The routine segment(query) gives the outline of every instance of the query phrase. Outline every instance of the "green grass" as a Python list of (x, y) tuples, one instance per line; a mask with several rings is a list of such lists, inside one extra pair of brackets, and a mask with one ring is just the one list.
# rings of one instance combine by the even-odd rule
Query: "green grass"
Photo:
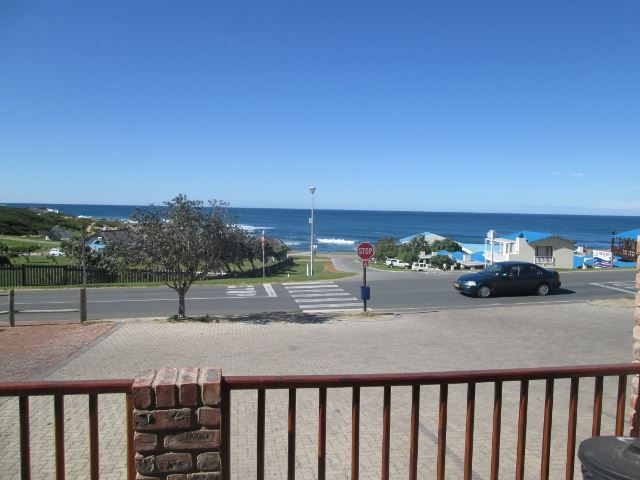
[(36, 255), (27, 256), (22, 256), (10, 258), (12, 265), (49, 265), (53, 266), (58, 265), (68, 265), (70, 262), (69, 258), (65, 256), (60, 256), (56, 257)]
[(23, 246), (38, 245), (47, 250), (53, 247), (60, 247), (60, 241), (47, 240), (43, 237), (39, 236), (22, 236), (4, 235), (0, 235), (0, 244), (12, 247)]
[(235, 278), (229, 277), (196, 282), (200, 284), (254, 284), (288, 282), (295, 282), (313, 280), (330, 280), (352, 276), (356, 274), (335, 271), (330, 260), (319, 258), (314, 262), (314, 273), (313, 277), (308, 277), (306, 273), (308, 261), (296, 258), (293, 265), (279, 273), (267, 277)]
[[(307, 259), (295, 258), (293, 265), (278, 273), (264, 277), (248, 277), (234, 278), (229, 276), (213, 279), (197, 281), (194, 285), (224, 285), (247, 284), (279, 283), (284, 282), (296, 282), (314, 280), (332, 280), (352, 276), (357, 274), (335, 271), (331, 261), (324, 258), (317, 258), (314, 264), (314, 276), (309, 278), (306, 274)], [(91, 284), (87, 285), (88, 288), (107, 287), (114, 287), (118, 288), (127, 287), (153, 287), (164, 286), (163, 282), (139, 282), (135, 283), (119, 283)], [(21, 286), (9, 287), (17, 290), (22, 288), (37, 289), (78, 288), (80, 285), (66, 285), (62, 286), (39, 286), (19, 287)], [(53, 257), (58, 262), (66, 260), (66, 257)], [(31, 257), (32, 261), (36, 257)]]

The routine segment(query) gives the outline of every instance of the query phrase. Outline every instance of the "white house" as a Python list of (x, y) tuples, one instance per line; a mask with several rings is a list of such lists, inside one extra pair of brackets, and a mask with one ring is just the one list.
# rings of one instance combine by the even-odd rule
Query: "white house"
[(504, 261), (527, 261), (545, 267), (574, 269), (574, 241), (560, 237), (556, 235), (542, 232), (520, 231), (502, 237), (486, 238), (484, 257), (488, 263)]

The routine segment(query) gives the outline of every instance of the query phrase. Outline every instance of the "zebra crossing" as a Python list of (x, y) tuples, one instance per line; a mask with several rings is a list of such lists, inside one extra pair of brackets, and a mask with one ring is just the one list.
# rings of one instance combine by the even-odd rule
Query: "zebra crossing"
[(607, 289), (618, 291), (625, 293), (636, 294), (636, 286), (635, 282), (631, 281), (620, 281), (616, 282), (611, 280), (610, 282), (590, 283), (592, 285)]
[(331, 281), (315, 281), (311, 282), (302, 282), (293, 284), (282, 284), (298, 305), (301, 310), (306, 313), (340, 312), (345, 311), (356, 311), (362, 309), (362, 303), (355, 297)]
[[(227, 285), (226, 296), (228, 298), (241, 298), (254, 297), (258, 296), (257, 285)], [(278, 297), (272, 285), (270, 284), (262, 284), (266, 294), (269, 297)]]
[(256, 290), (255, 285), (228, 285), (227, 288), (227, 297), (233, 297), (240, 298), (253, 297), (257, 295), (257, 291)]

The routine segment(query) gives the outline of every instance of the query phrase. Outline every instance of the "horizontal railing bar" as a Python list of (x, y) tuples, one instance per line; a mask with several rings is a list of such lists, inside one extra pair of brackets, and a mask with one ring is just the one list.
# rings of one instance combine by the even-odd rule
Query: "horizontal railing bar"
[(640, 364), (609, 364), (603, 365), (510, 369), (414, 373), (404, 374), (395, 373), (384, 374), (315, 375), (269, 376), (224, 376), (222, 380), (226, 388), (237, 390), (263, 388), (272, 389), (305, 388), (369, 387), (422, 385), (457, 384), (533, 380), (538, 380), (640, 374)]
[(47, 310), (43, 309), (34, 309), (30, 310), (14, 310), (14, 313), (59, 313), (78, 312), (81, 310), (77, 309), (51, 309)]
[(133, 379), (116, 379), (112, 380), (84, 380), (62, 381), (24, 381), (0, 382), (0, 397), (11, 396), (24, 396), (61, 395), (69, 395), (123, 393), (130, 393), (132, 390)]

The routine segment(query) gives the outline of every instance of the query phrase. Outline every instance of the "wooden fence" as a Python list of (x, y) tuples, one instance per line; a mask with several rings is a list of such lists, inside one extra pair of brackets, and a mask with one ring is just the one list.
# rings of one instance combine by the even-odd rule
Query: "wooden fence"
[[(82, 278), (83, 274), (82, 267), (78, 266), (44, 265), (10, 265), (8, 266), (0, 266), (0, 287), (29, 286), (51, 286), (82, 285)], [(135, 269), (128, 269), (115, 272), (102, 268), (90, 267), (86, 269), (87, 275), (87, 284), (131, 283), (140, 283), (169, 282), (177, 278), (176, 272)], [(266, 274), (272, 274), (292, 265), (292, 259), (285, 260), (265, 267)], [(245, 277), (262, 276), (262, 268), (241, 272), (236, 272), (230, 276)]]

